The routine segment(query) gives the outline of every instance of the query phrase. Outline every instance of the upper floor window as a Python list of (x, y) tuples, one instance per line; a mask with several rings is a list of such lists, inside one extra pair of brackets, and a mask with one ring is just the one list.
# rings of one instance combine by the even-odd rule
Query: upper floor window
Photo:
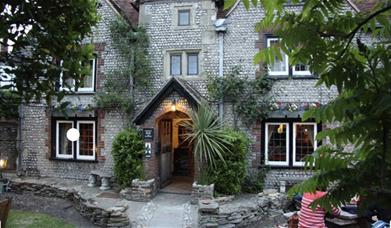
[(178, 10), (178, 26), (186, 26), (190, 25), (190, 9), (187, 9), (183, 10)]
[(198, 53), (187, 53), (187, 74), (190, 75), (198, 75)]
[[(94, 92), (95, 88), (96, 72), (96, 61), (97, 61), (96, 57), (89, 61), (90, 74), (86, 75), (82, 80), (77, 90), (77, 92)], [(74, 90), (75, 90), (75, 80), (71, 78), (67, 78), (65, 74), (61, 73), (61, 81), (62, 79), (61, 85), (62, 89), (69, 90), (67, 89)]]
[(193, 51), (174, 51), (170, 53), (169, 54), (169, 75), (172, 76), (194, 76), (199, 75), (200, 68), (199, 57), (199, 52)]
[(318, 127), (316, 123), (308, 122), (293, 122), (290, 120), (286, 122), (266, 122), (264, 126), (264, 133), (265, 137), (264, 142), (265, 164), (273, 166), (304, 166), (305, 162), (304, 160), (306, 156), (312, 154), (317, 148), (316, 133), (317, 135)]
[(170, 75), (174, 76), (181, 75), (181, 65), (182, 67), (181, 61), (182, 63), (181, 54), (179, 53), (177, 54), (171, 54), (170, 57)]
[[(293, 66), (289, 66), (289, 59), (288, 55), (281, 51), (282, 59), (283, 60), (281, 60), (276, 57), (275, 58), (274, 63), (269, 65), (268, 67), (268, 71), (269, 75), (276, 76), (309, 76), (312, 74), (309, 70), (309, 66), (305, 64), (300, 64), (300, 63)], [(271, 47), (274, 45), (278, 44), (280, 39), (276, 37), (268, 37), (267, 40), (267, 47)]]

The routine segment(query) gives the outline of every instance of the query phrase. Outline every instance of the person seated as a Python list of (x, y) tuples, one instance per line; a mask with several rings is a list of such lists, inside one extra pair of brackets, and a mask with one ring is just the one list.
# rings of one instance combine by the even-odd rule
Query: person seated
[[(324, 191), (318, 191), (318, 190), (314, 193), (304, 193), (303, 196), (301, 203), (301, 206), (299, 214), (299, 228), (327, 228), (325, 224), (325, 219), (326, 211), (325, 209), (318, 206), (313, 210), (311, 207), (312, 202), (326, 195), (328, 193)], [(333, 215), (337, 216), (340, 214), (340, 210), (337, 208), (333, 208), (332, 211)]]

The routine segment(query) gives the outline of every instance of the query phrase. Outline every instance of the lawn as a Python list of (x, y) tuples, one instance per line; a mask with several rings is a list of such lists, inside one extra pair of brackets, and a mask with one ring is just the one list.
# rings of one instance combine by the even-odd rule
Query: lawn
[(23, 211), (17, 210), (11, 210), (8, 217), (7, 224), (6, 228), (54, 228), (52, 227), (61, 228), (74, 228), (75, 226), (66, 222), (63, 220), (46, 214)]

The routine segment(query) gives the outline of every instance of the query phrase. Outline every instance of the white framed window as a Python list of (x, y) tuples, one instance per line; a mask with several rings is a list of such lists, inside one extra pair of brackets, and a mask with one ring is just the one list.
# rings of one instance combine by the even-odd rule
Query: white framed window
[[(94, 58), (89, 61), (90, 73), (90, 74), (85, 76), (81, 82), (81, 85), (78, 87), (77, 92), (94, 92), (95, 88), (96, 72), (96, 62), (97, 60), (95, 56)], [(62, 90), (71, 91), (75, 91), (75, 80), (71, 78), (65, 78), (65, 77), (62, 71), (60, 76), (61, 80), (61, 88)], [(62, 65), (62, 60), (60, 64)]]
[(190, 9), (180, 9), (182, 10), (178, 10), (178, 26), (189, 26), (190, 24)]
[(69, 141), (66, 136), (67, 131), (75, 126), (73, 121), (57, 121), (56, 124), (56, 157), (59, 158), (71, 159), (74, 155), (74, 146), (73, 142)]
[[(55, 120), (55, 158), (62, 159), (88, 160), (95, 160), (96, 154), (96, 122), (92, 120)], [(76, 128), (80, 132), (80, 136), (78, 140), (74, 142), (68, 140), (66, 136), (67, 131), (72, 128)]]
[(293, 76), (298, 75), (298, 76), (302, 76), (311, 75), (311, 73), (309, 69), (309, 65), (303, 64), (296, 64), (296, 65), (292, 67), (292, 72)]
[(315, 123), (293, 123), (293, 166), (304, 166), (305, 162), (304, 160), (305, 156), (306, 156), (313, 153), (317, 148), (317, 142), (316, 138), (317, 130), (317, 124)]
[(77, 121), (77, 129), (78, 129), (80, 133), (80, 137), (77, 141), (77, 151), (76, 158), (82, 160), (95, 160), (95, 121)]
[[(288, 57), (285, 53), (281, 52), (281, 54), (283, 58), (282, 60), (279, 60), (276, 56), (273, 64), (269, 64), (268, 69), (269, 76), (270, 75), (287, 75), (289, 74), (289, 70)], [(278, 44), (280, 40), (279, 38), (267, 38), (267, 47), (271, 47), (274, 45)]]
[(265, 165), (285, 166), (289, 166), (289, 123), (266, 123), (265, 126)]

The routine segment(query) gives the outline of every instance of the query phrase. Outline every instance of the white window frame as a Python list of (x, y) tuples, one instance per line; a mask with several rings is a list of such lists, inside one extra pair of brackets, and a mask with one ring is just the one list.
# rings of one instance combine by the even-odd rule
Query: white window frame
[(292, 75), (295, 76), (307, 76), (312, 75), (310, 71), (309, 70), (305, 71), (296, 71), (295, 69), (296, 65), (292, 66)]
[(96, 132), (95, 121), (85, 120), (79, 120), (81, 121), (76, 121), (77, 123), (77, 128), (79, 131), (80, 133), (80, 124), (92, 124), (93, 126), (93, 154), (92, 156), (80, 155), (80, 150), (79, 152), (80, 146), (80, 140), (81, 139), (77, 140), (76, 147), (76, 159), (79, 160), (95, 160), (96, 151), (96, 147), (95, 143), (96, 139)]
[(60, 154), (59, 147), (59, 125), (62, 123), (70, 123), (72, 124), (72, 128), (74, 128), (74, 121), (71, 121), (60, 120), (56, 121), (56, 158), (71, 159), (74, 157), (74, 144), (75, 143), (71, 142), (72, 150), (72, 154), (70, 155), (65, 154)]
[[(277, 166), (289, 166), (290, 157), (289, 148), (289, 123), (287, 122), (269, 122), (265, 123), (265, 163), (266, 165)], [(268, 126), (271, 125), (276, 125), (278, 126), (282, 124), (284, 124), (286, 127), (286, 160), (284, 161), (269, 161), (268, 158), (268, 135), (269, 137)]]
[[(164, 56), (164, 75), (168, 78), (174, 77), (195, 78), (200, 77), (202, 73), (201, 73), (203, 68), (202, 67), (202, 51), (199, 49), (184, 49), (180, 50), (166, 50)], [(173, 75), (171, 69), (171, 56), (180, 56), (180, 74), (176, 75)], [(189, 60), (189, 55), (197, 55), (197, 74), (188, 74)]]
[[(268, 74), (270, 75), (279, 76), (277, 75), (285, 76), (289, 75), (289, 62), (288, 55), (282, 52), (282, 53), (280, 54), (285, 55), (286, 60), (285, 63), (286, 70), (284, 71), (271, 71), (271, 68), (269, 63), (268, 65)], [(281, 38), (269, 37), (265, 39), (267, 39), (267, 47), (269, 48), (271, 45), (271, 41), (279, 41), (280, 39)]]
[[(97, 57), (94, 57), (92, 60), (91, 75), (92, 73), (92, 87), (79, 87), (77, 91), (75, 91), (75, 81), (74, 79), (72, 80), (74, 85), (73, 87), (68, 87), (64, 85), (63, 74), (63, 72), (60, 73), (61, 90), (68, 91), (72, 91), (84, 93), (82, 92), (94, 92), (95, 88), (96, 69), (96, 63)], [(62, 66), (63, 62), (61, 59), (60, 65)]]
[(293, 144), (293, 166), (298, 166), (303, 167), (305, 164), (305, 162), (300, 161), (296, 161), (296, 127), (299, 125), (310, 125), (314, 126), (314, 152), (317, 148), (317, 142), (316, 138), (317, 132), (317, 124), (312, 122), (294, 122), (293, 125), (293, 138), (292, 136)]

